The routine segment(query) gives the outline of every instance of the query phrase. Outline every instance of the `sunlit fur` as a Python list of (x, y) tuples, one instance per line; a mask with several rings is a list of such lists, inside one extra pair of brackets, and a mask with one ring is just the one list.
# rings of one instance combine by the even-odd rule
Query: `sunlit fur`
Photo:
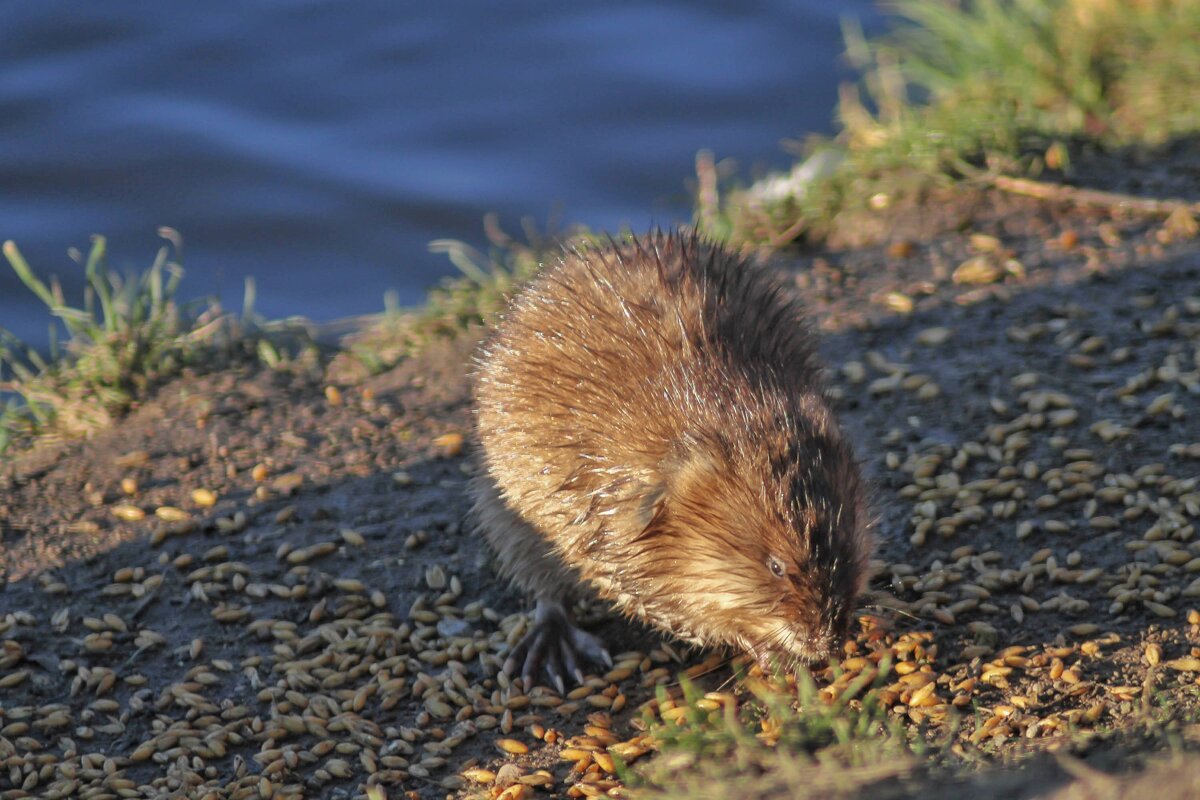
[[(640, 240), (566, 254), (560, 263), (549, 266), (520, 294), (479, 355), (475, 382), (478, 436), (484, 470), (474, 484), (476, 521), (497, 553), (503, 573), (538, 598), (563, 599), (582, 583), (628, 613), (693, 643), (731, 645), (756, 655), (812, 662), (828, 656), (843, 640), (871, 551), (859, 467), (829, 408), (809, 333), (793, 295), (767, 273), (722, 249), (689, 236), (656, 234)], [(787, 571), (778, 578), (768, 565), (774, 557)]]

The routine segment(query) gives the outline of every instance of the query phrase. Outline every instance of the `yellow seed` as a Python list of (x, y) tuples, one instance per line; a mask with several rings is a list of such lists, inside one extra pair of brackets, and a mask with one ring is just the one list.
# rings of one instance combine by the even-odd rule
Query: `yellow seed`
[(270, 487), (284, 496), (289, 496), (295, 493), (303, 483), (304, 479), (303, 475), (296, 473), (288, 473), (275, 478)]
[(110, 634), (90, 634), (83, 639), (83, 648), (89, 652), (104, 652), (109, 650), (113, 645), (113, 640)]
[(620, 758), (627, 764), (632, 762), (649, 752), (649, 749), (642, 744), (640, 736), (627, 742), (616, 743), (608, 748), (608, 752)]
[(1174, 400), (1174, 394), (1170, 393), (1166, 393), (1156, 397), (1150, 402), (1146, 408), (1146, 413), (1152, 416), (1163, 413), (1170, 407)]
[(179, 522), (186, 521), (189, 517), (188, 513), (176, 507), (170, 506), (161, 506), (155, 509), (156, 516), (168, 522)]
[(1085, 711), (1083, 715), (1083, 720), (1089, 724), (1094, 724), (1100, 717), (1106, 709), (1106, 704), (1103, 702), (1099, 702)]
[(1185, 657), (1165, 662), (1166, 666), (1172, 669), (1180, 671), (1200, 671), (1200, 658), (1192, 657)]
[(29, 670), (21, 670), (0, 678), (0, 688), (7, 688), (15, 686), (23, 682), (29, 675)]
[(673, 722), (683, 718), (688, 712), (688, 708), (684, 706), (677, 707), (666, 709), (661, 712), (662, 719), (667, 722)]
[(447, 581), (444, 570), (439, 565), (435, 565), (426, 570), (425, 575), (426, 584), (432, 589), (439, 590), (445, 588)]
[(1172, 608), (1161, 603), (1145, 600), (1143, 603), (1145, 607), (1158, 617), (1168, 618), (1176, 616), (1176, 611)]
[(923, 686), (919, 689), (913, 692), (909, 702), (909, 706), (916, 707), (930, 706), (939, 704), (943, 701), (935, 694), (936, 683), (931, 681)]
[(481, 784), (490, 784), (496, 779), (496, 773), (490, 770), (481, 768), (471, 768), (466, 770), (462, 773), (463, 777)]
[(917, 334), (917, 339), (918, 343), (928, 346), (936, 346), (942, 344), (948, 340), (953, 332), (950, 328), (944, 327), (932, 327), (923, 330)]
[(145, 512), (139, 507), (127, 504), (121, 504), (112, 508), (112, 512), (119, 520), (130, 522), (143, 520), (145, 516)]
[(205, 488), (199, 488), (192, 491), (191, 496), (192, 501), (198, 506), (207, 508), (216, 504), (218, 498), (214, 492)]
[(591, 755), (591, 751), (585, 750), (578, 748), (564, 748), (560, 751), (559, 756), (562, 760), (571, 761), (578, 761)]
[(361, 547), (365, 545), (365, 539), (361, 533), (347, 528), (342, 528), (340, 533), (344, 541), (348, 544), (355, 547)]
[[(440, 719), (447, 719), (454, 715), (453, 707), (449, 704), (436, 698), (431, 697), (425, 701), (425, 706), (429, 713)], [(514, 740), (505, 740), (509, 742)]]
[(1001, 241), (997, 238), (987, 234), (975, 233), (970, 235), (969, 242), (972, 248), (979, 252), (984, 253), (995, 252), (999, 250), (1001, 246)]
[(965, 261), (956, 268), (951, 276), (953, 283), (972, 285), (990, 284), (1002, 278), (1005, 273), (1003, 268), (992, 259), (985, 256), (976, 256)]
[(611, 683), (617, 683), (630, 677), (633, 673), (633, 667), (618, 667), (609, 671), (603, 676), (605, 681)]
[(914, 302), (911, 297), (903, 293), (893, 291), (885, 294), (882, 299), (882, 304), (889, 309), (900, 314), (907, 314), (912, 312), (914, 307)]
[(252, 479), (256, 482), (262, 482), (266, 480), (269, 475), (269, 471), (265, 464), (259, 463), (252, 468), (251, 475)]
[(1055, 427), (1064, 427), (1072, 425), (1078, 418), (1078, 412), (1074, 409), (1064, 409), (1054, 411), (1049, 413), (1048, 418), (1051, 425)]
[(509, 738), (502, 738), (496, 741), (497, 747), (503, 752), (515, 755), (522, 755), (529, 752), (528, 747), (523, 743), (517, 740)]
[(1161, 662), (1162, 650), (1161, 646), (1156, 643), (1151, 643), (1146, 646), (1145, 653), (1145, 660), (1151, 667), (1156, 666)]
[(332, 385), (325, 386), (324, 394), (329, 404), (333, 406), (340, 406), (343, 401), (342, 394), (339, 388)]
[(122, 492), (128, 496), (132, 496), (137, 494), (139, 486), (137, 480), (131, 477), (126, 477), (121, 480), (120, 485)]
[(448, 457), (454, 457), (460, 455), (464, 449), (465, 439), (461, 433), (453, 432), (438, 436), (433, 439), (433, 443), (443, 456)]

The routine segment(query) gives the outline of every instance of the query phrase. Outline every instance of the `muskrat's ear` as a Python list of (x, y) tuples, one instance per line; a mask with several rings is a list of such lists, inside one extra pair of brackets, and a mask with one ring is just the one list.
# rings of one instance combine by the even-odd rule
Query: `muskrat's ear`
[(691, 502), (700, 497), (710, 497), (723, 474), (728, 474), (720, 443), (686, 435), (674, 445), (670, 454), (661, 462), (660, 467), (667, 503)]
[(663, 458), (655, 475), (644, 487), (639, 508), (639, 521), (643, 527), (643, 536), (647, 536), (660, 529), (663, 521), (672, 512), (677, 512), (692, 503), (696, 493), (705, 491), (704, 487), (712, 484), (719, 475), (718, 460), (712, 447), (690, 436), (686, 435), (674, 443), (667, 455)]
[(665, 515), (666, 503), (665, 505), (666, 487), (664, 482), (659, 482), (654, 485), (645, 485), (644, 491), (640, 492), (641, 498), (638, 508), (638, 522), (642, 529), (638, 538), (651, 536), (659, 527), (661, 521)]

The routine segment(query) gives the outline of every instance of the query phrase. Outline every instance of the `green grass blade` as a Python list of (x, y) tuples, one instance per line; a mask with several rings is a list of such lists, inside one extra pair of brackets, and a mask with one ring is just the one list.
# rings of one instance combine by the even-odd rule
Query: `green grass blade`
[(468, 278), (480, 284), (486, 284), (489, 279), (489, 274), (478, 265), (488, 261), (483, 255), (473, 248), (461, 241), (448, 239), (439, 239), (429, 242), (428, 250), (433, 253), (443, 253)]
[(106, 238), (98, 235), (93, 237), (93, 244), (86, 261), (85, 274), (89, 285), (93, 288), (100, 303), (103, 326), (106, 331), (112, 332), (116, 330), (117, 317), (114, 310), (111, 292), (110, 283), (104, 269), (106, 250)]
[(28, 264), (13, 241), (9, 240), (3, 244), (3, 251), (5, 256), (21, 281), (41, 299), (48, 307), (53, 308), (57, 305), (54, 297), (49, 288), (34, 275)]

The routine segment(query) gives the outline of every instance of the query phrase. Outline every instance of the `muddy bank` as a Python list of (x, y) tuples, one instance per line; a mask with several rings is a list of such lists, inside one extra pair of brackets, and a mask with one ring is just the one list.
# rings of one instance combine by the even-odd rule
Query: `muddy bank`
[[(612, 645), (619, 667), (564, 698), (543, 689), (520, 694), (495, 673), (505, 651), (527, 623), (523, 601), (495, 578), (480, 539), (465, 527), (469, 413), (464, 366), (472, 339), (468, 335), (358, 385), (332, 387), (320, 367), (279, 371), (251, 368), (181, 378), (157, 392), (116, 427), (88, 441), (41, 447), (0, 466), (0, 537), (5, 581), (0, 596), (0, 759), (0, 796), (91, 796), (356, 797), (377, 783), (393, 797), (495, 792), (494, 783), (471, 789), (471, 766), (528, 782), (532, 796), (587, 796), (619, 785), (601, 757), (574, 771), (561, 749), (644, 755), (637, 708), (678, 670), (704, 661), (594, 608), (585, 617)], [(1194, 538), (1200, 431), (1192, 419), (1200, 383), (1200, 246), (1159, 220), (1066, 208), (987, 191), (952, 205), (892, 216), (865, 241), (781, 260), (811, 303), (847, 422), (875, 485), (880, 546), (875, 608), (847, 655), (866, 664), (885, 652), (917, 678), (884, 686), (896, 716), (917, 730), (954, 730), (962, 748), (996, 763), (1028, 746), (1066, 747), (1107, 773), (1138, 767), (1148, 746), (1127, 740), (1117, 752), (1086, 744), (1076, 732), (1127, 727), (1154, 707), (1191, 713), (1200, 666), (1200, 546)], [(1083, 778), (1056, 766), (1053, 780), (1038, 772), (970, 785), (982, 796), (1069, 796)], [(892, 789), (927, 797), (945, 777), (914, 770)], [(1185, 730), (1176, 739), (1181, 752), (1196, 738)]]

